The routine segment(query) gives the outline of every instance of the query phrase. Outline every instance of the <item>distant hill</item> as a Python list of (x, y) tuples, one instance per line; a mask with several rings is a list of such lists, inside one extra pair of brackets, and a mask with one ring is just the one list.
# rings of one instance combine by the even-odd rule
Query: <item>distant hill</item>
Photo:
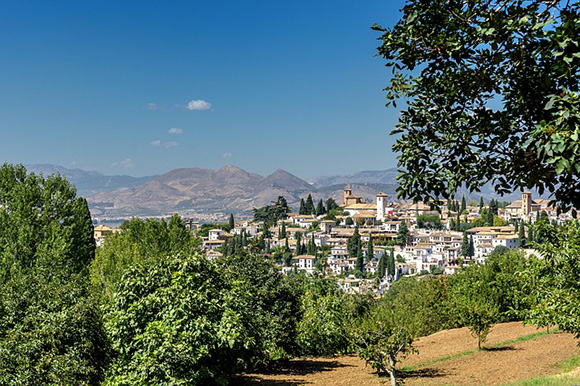
[(362, 171), (347, 175), (340, 175), (321, 177), (317, 177), (309, 179), (309, 182), (318, 188), (342, 184), (348, 184), (352, 183), (359, 184), (385, 184), (396, 185), (396, 176), (399, 174), (396, 168), (392, 168), (385, 170), (374, 170)]
[(158, 215), (187, 210), (206, 211), (248, 212), (253, 208), (269, 204), (280, 196), (284, 196), (291, 205), (298, 203), (301, 197), (316, 190), (313, 186), (301, 179), (283, 170), (278, 170), (265, 178), (231, 165), (216, 170), (195, 168), (177, 169), (156, 177), (138, 186), (122, 191), (97, 193), (88, 197), (92, 212), (98, 216)]
[(155, 176), (141, 177), (135, 177), (124, 175), (107, 176), (95, 171), (87, 171), (79, 169), (70, 169), (60, 166), (49, 164), (33, 164), (29, 165), (24, 165), (29, 172), (33, 172), (37, 174), (42, 173), (43, 175), (60, 174), (66, 177), (68, 181), (75, 185), (79, 194), (85, 196), (102, 191), (113, 191), (121, 189), (127, 189), (135, 187), (151, 180)]
[[(187, 211), (202, 212), (249, 213), (253, 207), (259, 207), (270, 204), (280, 196), (284, 196), (292, 208), (297, 211), (300, 200), (311, 194), (315, 202), (332, 198), (338, 203), (342, 203), (344, 186), (349, 185), (355, 194), (361, 196), (368, 202), (374, 202), (377, 193), (384, 192), (395, 198), (397, 185), (396, 178), (398, 171), (394, 168), (385, 170), (363, 171), (348, 175), (313, 178), (308, 182), (286, 171), (280, 169), (265, 177), (244, 170), (233, 165), (229, 165), (217, 170), (197, 168), (186, 168), (176, 169), (162, 175), (145, 177), (117, 176), (107, 176), (97, 172), (66, 168), (59, 166), (45, 164), (41, 165), (26, 165), (29, 171), (46, 174), (60, 173), (77, 186), (78, 193), (87, 197), (93, 215), (97, 217), (115, 217), (164, 215)], [(490, 185), (485, 185), (481, 193), (472, 193), (460, 189), (456, 196), (459, 200), (464, 194), (467, 199), (479, 200), (482, 196), (486, 202), (498, 198)], [(499, 198), (500, 201), (512, 201), (520, 198), (522, 193), (516, 192)], [(534, 192), (534, 198), (540, 197)]]

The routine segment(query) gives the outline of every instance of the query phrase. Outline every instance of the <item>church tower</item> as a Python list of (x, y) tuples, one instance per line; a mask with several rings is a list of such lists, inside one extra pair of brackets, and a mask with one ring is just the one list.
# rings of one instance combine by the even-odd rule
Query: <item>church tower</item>
[(376, 216), (377, 220), (384, 221), (386, 216), (386, 211), (388, 204), (388, 196), (387, 194), (381, 192), (381, 193), (377, 194), (376, 198), (377, 214)]
[(526, 216), (527, 218), (530, 214), (532, 209), (532, 193), (529, 191), (524, 191), (522, 194), (522, 215)]

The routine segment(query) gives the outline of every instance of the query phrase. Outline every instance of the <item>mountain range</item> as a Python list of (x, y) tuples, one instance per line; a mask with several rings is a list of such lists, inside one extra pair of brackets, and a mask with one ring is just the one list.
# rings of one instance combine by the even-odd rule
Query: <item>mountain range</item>
[[(29, 171), (46, 174), (60, 173), (75, 185), (80, 195), (86, 196), (93, 216), (103, 218), (163, 215), (192, 212), (197, 213), (248, 213), (254, 207), (260, 207), (269, 204), (284, 195), (290, 206), (297, 210), (301, 199), (305, 199), (310, 193), (315, 201), (333, 198), (341, 204), (345, 185), (349, 185), (355, 194), (361, 196), (368, 202), (373, 202), (376, 194), (381, 191), (394, 196), (397, 186), (396, 177), (398, 172), (395, 168), (379, 171), (363, 171), (344, 176), (316, 177), (306, 181), (284, 170), (277, 170), (270, 175), (264, 177), (244, 170), (233, 165), (229, 165), (217, 170), (196, 168), (186, 168), (176, 169), (162, 175), (145, 177), (117, 176), (107, 176), (97, 172), (66, 168), (59, 166), (45, 164), (27, 166)], [(471, 194), (464, 190), (459, 191), (457, 197), (464, 195), (468, 199), (477, 199), (483, 196), (486, 201), (496, 197), (491, 186), (485, 186), (481, 193)], [(520, 194), (516, 193), (502, 197), (505, 201), (519, 198)]]

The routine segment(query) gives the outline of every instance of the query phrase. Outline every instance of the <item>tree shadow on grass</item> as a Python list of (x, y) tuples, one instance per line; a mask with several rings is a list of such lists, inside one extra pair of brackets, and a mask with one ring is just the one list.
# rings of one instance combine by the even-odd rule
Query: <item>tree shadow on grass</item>
[(504, 346), (500, 347), (482, 347), (481, 351), (488, 351), (492, 352), (499, 351), (497, 352), (506, 351), (518, 350), (518, 349), (512, 346)]
[(263, 379), (262, 376), (283, 376), (287, 377), (298, 376), (303, 376), (316, 373), (333, 371), (338, 368), (355, 366), (346, 364), (331, 359), (325, 360), (311, 360), (307, 359), (300, 359), (284, 362), (280, 362), (272, 365), (267, 368), (255, 373), (249, 374), (243, 374), (236, 377), (232, 380), (232, 385), (267, 385), (286, 386), (303, 385), (305, 381), (295, 380), (283, 380)]
[(424, 368), (412, 370), (400, 370), (398, 373), (398, 377), (405, 379), (428, 378), (436, 378), (445, 376), (446, 374), (445, 372), (439, 369), (432, 368)]

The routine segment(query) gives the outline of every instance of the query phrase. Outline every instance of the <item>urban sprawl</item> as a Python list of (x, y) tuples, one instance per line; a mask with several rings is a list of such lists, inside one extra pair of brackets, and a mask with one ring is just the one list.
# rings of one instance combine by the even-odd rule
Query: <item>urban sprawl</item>
[[(572, 218), (569, 213), (560, 213), (548, 200), (534, 199), (529, 191), (523, 192), (521, 200), (501, 204), (493, 200), (489, 203), (461, 200), (445, 200), (439, 210), (423, 203), (406, 203), (394, 202), (384, 193), (377, 194), (375, 203), (366, 202), (346, 187), (341, 205), (336, 205), (332, 199), (318, 203), (316, 210), (310, 196), (306, 202), (311, 206), (302, 204), (299, 212), (311, 214), (286, 213), (272, 224), (254, 219), (234, 222), (232, 215), (230, 225), (210, 229), (192, 220), (185, 220), (189, 230), (200, 234), (203, 248), (208, 259), (214, 259), (236, 250), (250, 248), (250, 244), (259, 246), (266, 257), (274, 258), (282, 273), (287, 274), (303, 271), (309, 274), (319, 274), (336, 277), (343, 291), (359, 293), (364, 292), (384, 293), (395, 280), (402, 276), (418, 276), (428, 274), (452, 274), (466, 264), (483, 263), (494, 250), (524, 248), (527, 254), (535, 253), (529, 244), (533, 239), (533, 234), (528, 225), (540, 221), (561, 224)], [(101, 225), (95, 227), (95, 237), (98, 247), (107, 241), (105, 237), (120, 230)], [(331, 203), (337, 206), (329, 211)]]

